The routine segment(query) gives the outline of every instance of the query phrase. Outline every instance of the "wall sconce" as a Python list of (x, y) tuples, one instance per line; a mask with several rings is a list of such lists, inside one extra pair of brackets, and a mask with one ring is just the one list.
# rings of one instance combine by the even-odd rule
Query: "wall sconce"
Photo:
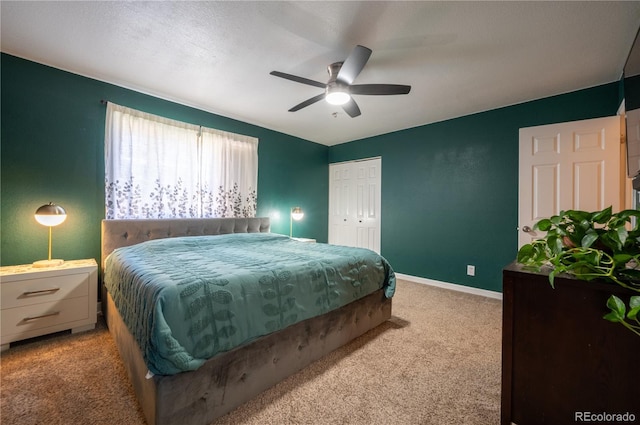
[(60, 224), (66, 220), (66, 211), (61, 207), (50, 202), (49, 204), (39, 207), (35, 214), (35, 219), (41, 224), (49, 227), (48, 258), (48, 260), (40, 260), (33, 263), (33, 267), (51, 267), (58, 266), (64, 263), (64, 260), (60, 259), (51, 259), (52, 245), (52, 227)]
[(292, 232), (293, 220), (294, 220), (298, 221), (302, 219), (304, 215), (304, 213), (300, 207), (295, 207), (291, 209), (290, 220), (290, 237), (292, 237)]

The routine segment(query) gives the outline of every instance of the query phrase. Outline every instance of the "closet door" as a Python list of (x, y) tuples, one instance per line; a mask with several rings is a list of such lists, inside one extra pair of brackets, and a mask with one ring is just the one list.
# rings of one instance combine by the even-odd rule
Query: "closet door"
[(333, 244), (367, 248), (380, 253), (380, 219), (381, 197), (381, 157), (367, 160), (330, 164), (329, 232), (329, 243)]

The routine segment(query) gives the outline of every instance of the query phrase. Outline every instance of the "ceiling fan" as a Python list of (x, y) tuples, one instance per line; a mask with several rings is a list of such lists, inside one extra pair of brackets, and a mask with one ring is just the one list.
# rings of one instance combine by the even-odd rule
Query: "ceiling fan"
[(373, 50), (360, 45), (357, 45), (344, 62), (337, 62), (328, 66), (329, 80), (325, 83), (277, 71), (270, 72), (271, 75), (324, 89), (323, 93), (306, 100), (291, 108), (288, 112), (294, 112), (324, 99), (329, 103), (335, 105), (340, 105), (352, 119), (362, 114), (352, 95), (393, 95), (406, 94), (410, 92), (411, 86), (392, 84), (352, 84), (366, 64)]

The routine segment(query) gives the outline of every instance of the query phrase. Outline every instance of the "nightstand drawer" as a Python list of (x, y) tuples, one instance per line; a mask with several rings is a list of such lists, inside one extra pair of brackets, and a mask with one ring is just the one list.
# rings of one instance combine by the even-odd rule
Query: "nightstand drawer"
[(89, 307), (88, 297), (73, 298), (37, 304), (15, 308), (3, 309), (1, 312), (1, 326), (2, 344), (13, 340), (12, 336), (18, 334), (23, 334), (31, 331), (53, 327), (65, 323), (72, 323), (89, 319)]
[(71, 329), (73, 333), (93, 329), (97, 319), (97, 265), (94, 259), (66, 260), (61, 266), (41, 268), (28, 264), (0, 267), (0, 352), (9, 349), (11, 342), (55, 332)]
[(43, 303), (51, 302), (67, 298), (86, 297), (89, 293), (89, 273), (79, 273), (43, 278), (36, 278), (6, 282), (1, 285), (1, 309), (11, 308)]

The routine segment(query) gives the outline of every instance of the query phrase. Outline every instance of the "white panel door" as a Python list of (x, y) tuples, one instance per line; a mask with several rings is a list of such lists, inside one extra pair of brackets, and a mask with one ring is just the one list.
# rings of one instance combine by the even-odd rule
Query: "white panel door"
[(329, 235), (329, 243), (333, 244), (367, 248), (380, 253), (380, 220), (381, 198), (381, 158), (367, 160), (334, 164), (330, 164)]
[(623, 195), (624, 169), (621, 165), (620, 117), (615, 116), (603, 118), (524, 128), (519, 131), (519, 228), (518, 247), (542, 236), (531, 230), (537, 221), (555, 215), (564, 210), (597, 211), (612, 205), (614, 211), (619, 211), (623, 205)]

